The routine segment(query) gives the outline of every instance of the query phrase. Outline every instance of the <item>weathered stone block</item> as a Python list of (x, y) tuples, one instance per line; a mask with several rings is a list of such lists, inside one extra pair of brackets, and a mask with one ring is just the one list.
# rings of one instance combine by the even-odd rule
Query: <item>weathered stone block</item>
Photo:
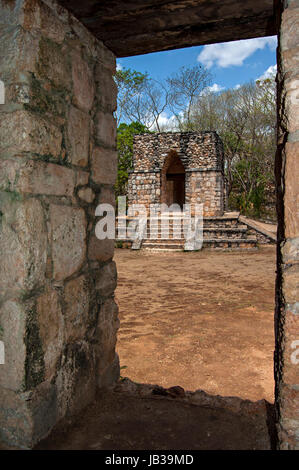
[(57, 393), (57, 418), (58, 418), (78, 412), (94, 399), (96, 388), (96, 376), (95, 355), (94, 350), (91, 345), (84, 341), (80, 341), (66, 346), (62, 359), (61, 367), (58, 373), (56, 381)]
[(45, 382), (41, 384), (32, 392), (18, 393), (5, 389), (1, 389), (0, 394), (0, 420), (1, 424), (0, 433), (0, 437), (2, 441), (20, 448), (29, 449), (33, 447), (39, 440), (47, 435), (56, 422), (57, 418), (56, 407), (57, 409), (55, 385)]
[(285, 50), (285, 51), (281, 52), (283, 65), (285, 72), (285, 78), (288, 79), (292, 79), (297, 77), (298, 76), (299, 66), (299, 47), (295, 47), (295, 48)]
[(102, 296), (107, 297), (111, 296), (113, 294), (116, 287), (117, 279), (117, 273), (116, 266), (115, 262), (110, 262), (102, 267), (98, 273), (98, 277), (96, 281), (96, 289), (98, 293)]
[(31, 160), (31, 161), (24, 162), (19, 172), (19, 179), (16, 185), (16, 189), (23, 193), (36, 194), (41, 194), (57, 196), (72, 196), (74, 191), (75, 179), (75, 174), (73, 170), (62, 166), (61, 165)]
[(37, 114), (38, 115), (42, 115), (47, 118), (49, 122), (54, 122), (56, 126), (64, 125), (70, 101), (70, 93), (63, 92), (59, 89), (56, 89), (37, 79), (34, 74), (30, 74), (29, 84), (12, 84), (8, 90), (9, 94), (8, 99), (15, 103), (23, 103), (25, 109)]
[(99, 64), (103, 65), (110, 70), (112, 74), (115, 74), (116, 70), (116, 58), (114, 53), (106, 47), (103, 45), (100, 46), (102, 47), (98, 49)]
[(292, 8), (286, 8), (282, 15), (282, 19), (280, 39), (281, 41), (281, 50), (285, 51), (283, 50), (294, 48), (298, 46), (297, 34), (299, 27), (299, 14), (298, 9)]
[(1, 18), (2, 24), (13, 25), (19, 25), (22, 20), (23, 14), (23, 6), (22, 2), (20, 2), (13, 4), (13, 5), (5, 1), (1, 0), (0, 4), (1, 12)]
[(89, 131), (90, 123), (89, 116), (83, 112), (76, 108), (72, 106), (70, 110), (68, 122), (68, 137), (70, 144), (70, 149), (71, 161), (74, 165), (85, 166), (88, 164), (89, 148)]
[(97, 67), (97, 91), (98, 99), (100, 104), (103, 109), (109, 112), (115, 112), (117, 105), (117, 86), (114, 80), (110, 70), (98, 64)]
[(24, 291), (31, 290), (42, 285), (45, 279), (45, 273), (47, 253), (47, 234), (43, 210), (39, 201), (35, 199), (31, 199), (24, 201), (19, 201), (17, 193), (13, 193), (6, 192), (0, 194), (1, 227), (0, 230), (0, 292), (2, 296), (7, 295), (13, 291)]
[(102, 203), (109, 204), (113, 207), (115, 207), (116, 203), (115, 196), (115, 192), (113, 187), (102, 187), (100, 193), (99, 199), (98, 200), (99, 204), (104, 204)]
[(95, 93), (95, 86), (92, 72), (87, 62), (82, 59), (82, 54), (78, 51), (72, 51), (72, 68), (73, 90), (73, 103), (85, 112), (89, 112), (91, 109), (93, 104)]
[(20, 161), (10, 160), (0, 160), (0, 190), (7, 191), (16, 189), (15, 188), (16, 184), (15, 184), (17, 179), (19, 168), (20, 170), (21, 163)]
[(43, 156), (50, 156), (53, 158), (58, 158), (61, 150), (62, 135), (59, 129), (53, 124), (39, 116), (27, 111), (20, 110), (12, 113), (5, 113), (1, 114), (0, 127), (0, 153), (5, 155), (7, 154), (11, 155), (23, 152), (29, 152), (32, 154), (37, 154)]
[(89, 287), (88, 282), (85, 276), (81, 276), (70, 281), (66, 284), (64, 293), (65, 307), (65, 341), (68, 343), (84, 339), (84, 338), (88, 324), (89, 306)]
[(108, 388), (114, 385), (118, 380), (120, 376), (120, 370), (119, 357), (117, 353), (115, 353), (114, 358), (114, 360), (109, 364), (107, 366), (104, 370), (98, 371), (97, 382), (98, 387), (101, 388)]
[(113, 299), (107, 299), (101, 306), (98, 318), (97, 336), (98, 348), (98, 372), (100, 376), (105, 370), (113, 361), (115, 357), (115, 351), (116, 339), (117, 331), (120, 325), (118, 317), (118, 307)]
[[(292, 432), (298, 436), (298, 431), (296, 423), (298, 423), (299, 417), (299, 390), (294, 387), (283, 384), (280, 389), (280, 402), (283, 409), (282, 426), (289, 428), (288, 424), (291, 424), (290, 431), (292, 428)], [(286, 420), (292, 420), (294, 423), (287, 422), (286, 424)]]
[[(38, 53), (39, 38), (30, 34), (24, 30), (21, 26), (17, 25), (14, 27), (11, 25), (2, 23), (0, 26), (0, 33), (1, 37), (0, 52), (1, 78), (4, 82), (10, 82), (13, 80), (18, 80), (24, 78), (24, 72), (30, 71), (34, 73), (36, 69), (36, 64)], [(14, 21), (18, 22), (18, 16), (16, 16)]]
[(283, 273), (283, 290), (285, 299), (287, 303), (294, 303), (299, 297), (299, 271), (297, 265), (295, 265), (290, 267), (285, 271)]
[(70, 90), (71, 88), (71, 68), (69, 62), (65, 57), (66, 51), (64, 47), (47, 38), (41, 37), (39, 44), (39, 53), (37, 67), (36, 65), (37, 71), (39, 77), (51, 83), (56, 87), (63, 89)]
[(86, 248), (86, 221), (85, 214), (83, 209), (57, 205), (50, 205), (51, 240), (54, 276), (55, 280), (62, 280), (70, 276), (80, 269), (85, 260)]
[(44, 380), (44, 361), (39, 334), (39, 329), (36, 320), (36, 314), (34, 300), (28, 300), (22, 302), (8, 301), (3, 304), (0, 313), (0, 320), (3, 331), (3, 339), (5, 347), (5, 364), (1, 366), (0, 373), (0, 385), (7, 389), (18, 391), (24, 391), (33, 388)]
[(23, 305), (14, 301), (7, 301), (2, 306), (0, 310), (0, 324), (3, 330), (3, 335), (1, 339), (4, 343), (5, 349), (5, 364), (0, 366), (0, 386), (10, 390), (20, 390), (24, 385), (25, 375), (26, 346), (24, 341), (26, 325), (26, 311)]
[(76, 186), (84, 186), (88, 184), (89, 178), (90, 173), (86, 171), (82, 171), (78, 170), (76, 173)]
[(111, 147), (115, 147), (116, 137), (116, 121), (112, 114), (103, 112), (98, 110), (96, 117), (96, 138), (103, 144)]
[(288, 264), (292, 264), (299, 261), (299, 237), (296, 238), (290, 239), (289, 239), (284, 242), (281, 247), (281, 251), (283, 259), (283, 263)]
[(80, 190), (78, 192), (78, 197), (82, 200), (89, 204), (92, 203), (95, 197), (95, 193), (94, 192), (91, 188), (87, 187), (83, 187), (85, 188), (80, 188)]
[(299, 130), (299, 77), (298, 79), (299, 71), (299, 63), (298, 66), (298, 73), (297, 78), (292, 79), (287, 82), (285, 86), (285, 92), (286, 90), (285, 99), (285, 113), (288, 118), (288, 130), (290, 133), (295, 132)]
[(38, 297), (37, 302), (37, 310), (39, 330), (40, 337), (44, 354), (45, 374), (45, 380), (51, 380), (55, 374), (57, 362), (62, 352), (64, 337), (64, 319), (62, 313), (61, 306), (59, 302), (59, 297), (57, 292), (49, 288), (45, 293)]
[(94, 235), (90, 238), (88, 250), (88, 255), (89, 259), (95, 261), (104, 262), (112, 258), (114, 253), (114, 246), (115, 242), (114, 240), (106, 239), (108, 238), (101, 240), (99, 239)]
[(21, 448), (29, 448), (32, 442), (32, 437), (33, 429), (30, 412), (27, 405), (26, 398), (26, 394), (18, 394), (12, 390), (1, 388), (0, 391), (0, 420), (1, 424), (0, 431), (0, 437), (2, 442), (6, 442), (11, 445), (15, 445)]
[(45, 37), (50, 39), (58, 43), (62, 43), (65, 37), (66, 33), (70, 31), (70, 29), (66, 23), (62, 23), (55, 12), (44, 3), (37, 0), (31, 0), (24, 3), (22, 25), (24, 29), (30, 31), (35, 32), (37, 29)]
[(92, 154), (91, 168), (92, 170), (91, 175), (94, 182), (98, 184), (114, 184), (116, 180), (117, 170), (117, 153), (114, 151), (97, 147), (95, 147)]

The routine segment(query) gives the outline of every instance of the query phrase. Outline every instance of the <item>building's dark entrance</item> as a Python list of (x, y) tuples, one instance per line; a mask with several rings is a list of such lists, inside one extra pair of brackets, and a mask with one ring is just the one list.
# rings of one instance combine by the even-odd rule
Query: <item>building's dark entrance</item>
[(171, 156), (170, 160), (169, 165), (166, 165), (164, 176), (162, 180), (165, 186), (164, 189), (164, 201), (169, 206), (173, 204), (178, 204), (182, 209), (185, 202), (185, 170), (183, 165), (181, 161), (175, 152)]
[(176, 174), (171, 174), (171, 173), (166, 175), (166, 179), (168, 199), (168, 205), (175, 204), (173, 203), (180, 205), (181, 208), (185, 202), (185, 174), (180, 174), (182, 173)]

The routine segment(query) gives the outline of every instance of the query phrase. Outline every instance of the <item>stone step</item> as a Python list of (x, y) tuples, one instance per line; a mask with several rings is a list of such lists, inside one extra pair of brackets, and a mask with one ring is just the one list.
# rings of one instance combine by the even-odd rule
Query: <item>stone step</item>
[[(220, 220), (222, 219), (217, 220), (213, 219), (214, 220), (203, 221), (203, 228), (206, 229), (222, 229), (220, 228), (230, 229), (234, 230), (239, 228), (242, 229), (246, 229), (247, 227), (246, 225), (238, 223), (237, 220), (230, 221), (226, 220)], [(183, 231), (184, 226), (183, 221), (169, 221), (164, 227), (169, 227), (169, 230), (173, 230), (173, 228), (181, 227)], [(150, 224), (148, 220), (147, 226), (147, 230), (156, 230), (160, 231), (163, 227), (163, 224), (161, 222), (157, 223), (155, 222)], [(118, 231), (118, 226), (116, 223), (116, 231)], [(122, 228), (119, 230), (123, 230)], [(128, 228), (128, 223), (127, 226)]]
[(231, 228), (238, 227), (239, 225), (238, 220), (232, 219), (234, 220), (220, 220), (222, 219), (214, 220), (205, 220), (204, 218), (203, 225), (206, 228), (214, 228), (212, 227), (219, 228)]
[[(240, 239), (253, 238), (251, 234), (248, 233), (246, 226), (239, 226), (241, 227), (233, 228), (220, 227), (214, 228), (203, 228), (203, 238), (208, 239), (212, 238), (219, 239), (227, 238), (232, 239)], [(176, 238), (185, 238), (183, 230), (174, 232), (170, 229), (169, 232), (159, 230), (152, 234), (153, 238), (152, 239), (150, 231), (147, 231), (146, 236), (147, 240), (167, 238), (171, 239)]]
[(203, 244), (203, 248), (206, 248), (216, 250), (257, 250), (257, 242), (256, 238), (249, 238), (247, 239), (204, 239)]
[(143, 245), (148, 243), (152, 244), (167, 243), (171, 244), (178, 243), (184, 243), (186, 239), (182, 238), (175, 238), (171, 239), (167, 238), (156, 238), (154, 239), (144, 239), (143, 241)]
[[(215, 239), (212, 238), (208, 239), (203, 239), (203, 248), (218, 250), (257, 250), (257, 242), (256, 238), (244, 239), (246, 238), (232, 239), (225, 238), (219, 239)], [(153, 240), (144, 240), (142, 244), (142, 248), (151, 249), (166, 249), (170, 250), (174, 249), (179, 250), (184, 250), (185, 239), (155, 239)]]
[[(231, 227), (208, 226), (203, 225), (203, 230), (206, 231), (221, 231), (226, 232), (235, 231), (246, 232), (248, 229), (246, 225), (239, 225)], [(149, 233), (151, 229), (152, 230), (157, 230), (159, 234), (160, 233), (163, 227), (159, 226), (148, 226), (147, 229), (147, 233)], [(178, 230), (180, 227), (182, 232), (184, 228), (185, 227), (178, 225), (177, 226), (169, 227), (169, 231), (173, 232), (173, 228)]]
[(243, 227), (238, 227), (234, 228), (220, 227), (214, 228), (216, 227), (204, 227), (203, 232), (203, 238), (206, 239), (240, 239), (255, 238), (253, 237), (248, 235), (247, 227)]
[(180, 252), (184, 251), (182, 247), (178, 248), (170, 248), (161, 246), (157, 246), (155, 247), (146, 247), (142, 248), (146, 251), (157, 252)]
[(182, 251), (184, 250), (184, 246), (182, 245), (177, 245), (159, 244), (149, 244), (147, 245), (142, 245), (142, 249), (146, 250), (157, 251)]
[(145, 240), (144, 240), (142, 244), (142, 248), (148, 249), (171, 250), (178, 250), (180, 251), (184, 249), (184, 245), (185, 241), (182, 237), (182, 239), (163, 239), (159, 238), (161, 239)]

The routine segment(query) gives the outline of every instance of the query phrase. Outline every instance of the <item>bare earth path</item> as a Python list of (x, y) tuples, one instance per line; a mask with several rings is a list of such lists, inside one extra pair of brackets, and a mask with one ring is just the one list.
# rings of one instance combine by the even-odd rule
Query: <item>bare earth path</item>
[(224, 396), (234, 396), (255, 401), (263, 398), (272, 403), (274, 390), (273, 368), (274, 332), (273, 326), (275, 267), (275, 246), (269, 246), (252, 253), (216, 253), (206, 251), (190, 253), (161, 253), (135, 252), (124, 249), (117, 249), (115, 257), (118, 270), (118, 285), (116, 296), (119, 305), (121, 326), (118, 335), (118, 350), (121, 366), (128, 366), (120, 373), (137, 382), (158, 384), (164, 387), (179, 385), (188, 390), (201, 389), (208, 393)]
[[(119, 276), (119, 285), (116, 293), (120, 308), (121, 327), (119, 333), (118, 351), (122, 365), (128, 366), (121, 374), (133, 380), (121, 380), (113, 390), (99, 391), (93, 403), (72, 419), (66, 418), (59, 423), (47, 438), (37, 445), (35, 449), (85, 449), (90, 450), (191, 449), (275, 449), (273, 408), (261, 398), (273, 403), (273, 328), (275, 247), (268, 247), (253, 253), (214, 253), (208, 252), (159, 254), (118, 250), (115, 255)], [(178, 384), (188, 390), (204, 389), (192, 394), (177, 387), (178, 396), (173, 397), (173, 389), (164, 389)], [(139, 383), (158, 384), (166, 388), (143, 385)]]

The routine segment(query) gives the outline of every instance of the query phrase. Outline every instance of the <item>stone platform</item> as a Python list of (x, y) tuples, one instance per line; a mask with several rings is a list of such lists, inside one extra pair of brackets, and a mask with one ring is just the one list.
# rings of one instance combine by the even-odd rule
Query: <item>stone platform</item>
[[(259, 228), (247, 223), (247, 219), (243, 217), (237, 212), (228, 212), (221, 216), (204, 217), (203, 222), (203, 242), (202, 249), (222, 250), (226, 250), (230, 251), (235, 250), (240, 251), (257, 250), (257, 243), (271, 243), (275, 242), (275, 237), (265, 231), (261, 232)], [(151, 221), (151, 227), (148, 219), (144, 239), (137, 239), (133, 242), (128, 239), (117, 239), (118, 246), (130, 247), (132, 249), (139, 249), (157, 251), (188, 251), (186, 248), (186, 240), (183, 231), (183, 225), (182, 221), (185, 215), (178, 216), (177, 214), (169, 214), (169, 232), (163, 225), (163, 220), (168, 217), (166, 215)], [(126, 218), (127, 227), (135, 218)], [(151, 237), (150, 229), (155, 232)]]

